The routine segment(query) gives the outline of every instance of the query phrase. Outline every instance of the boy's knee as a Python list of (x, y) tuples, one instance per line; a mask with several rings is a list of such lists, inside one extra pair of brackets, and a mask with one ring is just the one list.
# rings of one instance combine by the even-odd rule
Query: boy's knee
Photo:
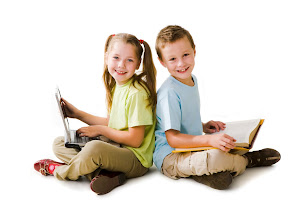
[(223, 159), (224, 157), (225, 155), (226, 157), (226, 152), (223, 151), (219, 149), (213, 149), (208, 151), (207, 150), (209, 160), (214, 162), (215, 161), (219, 161)]
[(209, 150), (208, 153), (207, 163), (208, 167), (210, 173), (215, 173), (223, 171), (227, 171), (226, 170), (231, 167), (227, 166), (227, 165), (231, 165), (232, 162), (228, 162), (229, 160), (227, 159), (231, 157), (230, 156), (229, 154), (221, 150), (217, 149), (212, 149), (214, 150)]

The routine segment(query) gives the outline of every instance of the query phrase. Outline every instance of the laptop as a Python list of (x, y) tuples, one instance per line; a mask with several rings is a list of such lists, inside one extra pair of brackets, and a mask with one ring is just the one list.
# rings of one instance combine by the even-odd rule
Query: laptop
[(61, 103), (61, 94), (59, 88), (57, 87), (55, 94), (56, 99), (58, 104), (60, 115), (61, 115), (65, 130), (65, 147), (70, 148), (74, 148), (80, 150), (81, 150), (82, 146), (83, 148), (87, 142), (94, 140), (100, 140), (111, 144), (117, 147), (121, 147), (121, 145), (109, 139), (104, 136), (100, 136), (91, 138), (87, 137), (80, 137), (77, 133), (76, 135), (76, 130), (71, 130), (69, 124), (68, 119), (66, 115), (63, 107)]

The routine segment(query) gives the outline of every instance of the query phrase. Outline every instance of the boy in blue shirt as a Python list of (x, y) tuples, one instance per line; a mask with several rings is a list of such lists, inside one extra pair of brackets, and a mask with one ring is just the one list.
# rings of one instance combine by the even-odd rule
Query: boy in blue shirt
[[(156, 112), (157, 122), (155, 134), (156, 138), (155, 149), (153, 157), (156, 167), (165, 175), (173, 179), (177, 179), (183, 177), (191, 177), (198, 182), (205, 184), (216, 189), (224, 189), (228, 188), (232, 181), (233, 176), (237, 176), (245, 171), (246, 167), (269, 166), (276, 163), (280, 160), (280, 153), (273, 149), (265, 149), (254, 152), (249, 152), (242, 156), (229, 153), (228, 152), (235, 147), (235, 139), (226, 134), (206, 135), (202, 135), (202, 132), (209, 133), (217, 132), (220, 130), (224, 130), (226, 125), (222, 122), (216, 121), (210, 121), (206, 123), (201, 123), (200, 108), (200, 100), (198, 90), (197, 78), (192, 73), (195, 63), (195, 46), (192, 37), (188, 31), (179, 26), (168, 26), (161, 30), (157, 37), (156, 44), (156, 49), (160, 63), (167, 68), (171, 76), (164, 82), (158, 91), (157, 96), (157, 108)], [(178, 153), (171, 153), (176, 148), (185, 148), (200, 147), (203, 146), (209, 146), (219, 148), (206, 151)]]

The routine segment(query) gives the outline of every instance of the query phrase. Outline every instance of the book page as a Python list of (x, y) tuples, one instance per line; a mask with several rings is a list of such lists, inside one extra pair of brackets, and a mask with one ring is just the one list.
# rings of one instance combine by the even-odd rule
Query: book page
[(226, 127), (225, 129), (213, 134), (217, 134), (224, 133), (231, 136), (237, 140), (236, 143), (248, 143), (249, 145), (249, 136), (259, 123), (260, 121), (260, 119), (255, 119), (253, 120), (238, 121), (232, 122), (228, 122), (226, 123)]

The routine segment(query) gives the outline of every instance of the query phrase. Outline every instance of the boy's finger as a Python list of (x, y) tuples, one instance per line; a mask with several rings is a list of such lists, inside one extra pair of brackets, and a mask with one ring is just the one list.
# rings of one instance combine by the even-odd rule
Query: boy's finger
[(213, 126), (216, 130), (216, 132), (219, 132), (220, 130), (219, 126), (215, 121), (211, 121), (211, 126)]

